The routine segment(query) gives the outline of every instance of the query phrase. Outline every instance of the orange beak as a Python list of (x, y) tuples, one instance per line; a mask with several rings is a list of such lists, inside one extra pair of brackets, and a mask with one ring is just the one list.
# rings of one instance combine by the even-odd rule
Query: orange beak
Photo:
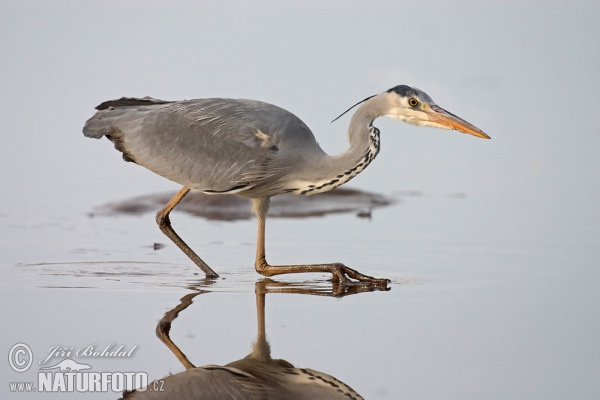
[(486, 139), (490, 139), (492, 138), (478, 128), (468, 122), (453, 114), (436, 105), (432, 105), (430, 109), (425, 110), (432, 121), (445, 127), (478, 137)]

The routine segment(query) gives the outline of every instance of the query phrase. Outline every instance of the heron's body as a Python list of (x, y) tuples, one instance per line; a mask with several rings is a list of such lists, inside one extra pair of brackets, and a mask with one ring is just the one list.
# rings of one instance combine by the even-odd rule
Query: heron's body
[(346, 182), (363, 170), (379, 151), (379, 131), (366, 119), (356, 134), (362, 145), (336, 157), (329, 156), (321, 149), (309, 128), (294, 114), (273, 105), (254, 100), (232, 99), (204, 99), (170, 102), (147, 98), (118, 100), (104, 103), (95, 117), (86, 124), (85, 136), (96, 138), (105, 136), (112, 140), (127, 160), (135, 162), (166, 178), (189, 188), (212, 194), (235, 194), (245, 197), (271, 197), (281, 193), (312, 194), (330, 190)]
[(412, 124), (457, 130), (481, 137), (490, 138), (472, 125), (437, 106), (428, 95), (417, 89), (402, 85), (375, 96), (365, 99), (352, 117), (348, 132), (349, 148), (339, 155), (330, 156), (321, 149), (309, 128), (295, 115), (274, 105), (254, 100), (215, 98), (172, 102), (148, 98), (124, 98), (103, 103), (97, 107), (98, 111), (84, 126), (84, 135), (94, 138), (108, 137), (127, 161), (132, 161), (166, 178), (183, 185), (184, 189), (156, 216), (161, 229), (198, 265), (209, 275), (218, 276), (173, 232), (167, 215), (191, 188), (211, 194), (234, 194), (252, 199), (255, 212), (259, 218), (259, 235), (256, 266), (257, 270), (267, 276), (291, 272), (332, 272), (337, 279), (345, 279), (345, 273), (360, 280), (376, 280), (358, 273), (338, 263), (309, 266), (274, 267), (267, 264), (264, 255), (264, 221), (270, 197), (284, 193), (309, 195), (327, 191), (347, 182), (366, 168), (379, 152), (379, 130), (373, 126), (373, 121), (380, 116), (389, 116)]

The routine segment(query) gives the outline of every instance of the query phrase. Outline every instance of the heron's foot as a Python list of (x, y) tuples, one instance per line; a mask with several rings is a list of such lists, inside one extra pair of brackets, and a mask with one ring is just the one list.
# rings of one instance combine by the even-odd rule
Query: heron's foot
[(333, 283), (337, 284), (348, 285), (364, 283), (368, 283), (385, 288), (391, 281), (387, 279), (379, 279), (363, 274), (340, 263), (322, 264), (300, 265), (274, 266), (270, 265), (263, 259), (258, 259), (255, 265), (256, 272), (268, 277), (281, 274), (298, 273), (331, 273)]
[(372, 277), (361, 273), (353, 269), (348, 267), (341, 263), (331, 263), (332, 269), (332, 280), (334, 283), (351, 284), (355, 282), (351, 279), (361, 282), (365, 282), (374, 284), (378, 286), (388, 286), (386, 285), (392, 282), (388, 279), (381, 279)]

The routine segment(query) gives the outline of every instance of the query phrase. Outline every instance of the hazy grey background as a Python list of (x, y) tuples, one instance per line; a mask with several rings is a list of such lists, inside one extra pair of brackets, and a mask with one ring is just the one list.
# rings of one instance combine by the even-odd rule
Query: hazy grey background
[[(57, 344), (73, 346), (114, 341), (141, 347), (135, 359), (103, 364), (107, 370), (147, 370), (153, 379), (182, 369), (153, 336), (154, 323), (188, 291), (164, 284), (197, 279), (193, 265), (172, 245), (156, 253), (144, 247), (165, 240), (150, 215), (138, 218), (87, 218), (95, 206), (137, 195), (177, 189), (177, 185), (132, 164), (124, 163), (108, 141), (86, 140), (80, 130), (99, 102), (123, 96), (151, 96), (168, 100), (207, 97), (255, 98), (282, 106), (306, 121), (325, 150), (335, 154), (345, 149), (348, 116), (332, 125), (328, 122), (357, 101), (398, 84), (416, 85), (443, 107), (477, 125), (493, 138), (490, 142), (453, 132), (412, 127), (390, 120), (377, 120), (383, 149), (375, 162), (350, 185), (402, 197), (401, 205), (376, 212), (371, 223), (348, 216), (268, 222), (267, 249), (272, 263), (343, 261), (363, 271), (394, 279), (392, 291), (336, 300), (280, 295), (267, 297), (267, 326), (275, 356), (337, 376), (367, 398), (590, 399), (600, 394), (600, 128), (597, 120), (600, 103), (600, 7), (599, 2), (411, 2), (262, 2), (240, 5), (230, 2), (56, 2), (0, 1), (0, 108), (2, 139), (0, 147), (0, 223), (3, 321), (1, 353), (23, 340), (38, 354)], [(255, 222), (220, 223), (174, 215), (179, 231), (227, 279), (214, 285), (226, 292), (201, 296), (173, 331), (196, 364), (227, 363), (248, 353), (254, 330), (253, 262)], [(1, 362), (2, 383), (35, 378), (35, 370), (18, 375)], [(158, 277), (128, 275), (145, 265), (110, 264), (125, 261), (165, 263), (150, 266)], [(58, 263), (48, 269), (29, 264)], [(105, 280), (107, 271), (122, 281)]]

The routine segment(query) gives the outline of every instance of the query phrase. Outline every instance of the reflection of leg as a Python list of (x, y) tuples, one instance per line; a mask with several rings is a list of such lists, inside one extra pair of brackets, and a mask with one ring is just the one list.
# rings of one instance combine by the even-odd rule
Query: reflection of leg
[(256, 213), (258, 221), (258, 226), (257, 249), (255, 267), (256, 271), (265, 276), (271, 276), (290, 273), (305, 273), (309, 272), (324, 273), (331, 273), (334, 282), (348, 283), (353, 282), (348, 278), (352, 278), (361, 281), (385, 285), (390, 281), (386, 279), (378, 279), (362, 274), (357, 271), (347, 267), (341, 263), (302, 265), (272, 266), (267, 263), (265, 255), (265, 227), (266, 215), (269, 207), (270, 197), (252, 199), (254, 212)]
[(259, 286), (255, 286), (256, 299), (258, 332), (256, 341), (253, 346), (253, 351), (250, 356), (253, 358), (265, 362), (271, 361), (271, 353), (270, 346), (266, 338), (265, 319), (265, 291), (259, 290)]
[(156, 214), (156, 220), (162, 232), (174, 242), (208, 277), (218, 277), (218, 274), (211, 269), (176, 233), (171, 226), (169, 214), (172, 210), (183, 198), (190, 190), (190, 189), (184, 186), (167, 204), (167, 205)]
[(172, 322), (178, 315), (182, 311), (192, 304), (192, 299), (203, 292), (194, 292), (196, 293), (191, 293), (183, 297), (180, 304), (173, 309), (167, 312), (159, 322), (156, 329), (156, 333), (158, 337), (173, 353), (184, 366), (187, 369), (195, 368), (195, 365), (190, 362), (185, 355), (171, 340), (169, 334)]

